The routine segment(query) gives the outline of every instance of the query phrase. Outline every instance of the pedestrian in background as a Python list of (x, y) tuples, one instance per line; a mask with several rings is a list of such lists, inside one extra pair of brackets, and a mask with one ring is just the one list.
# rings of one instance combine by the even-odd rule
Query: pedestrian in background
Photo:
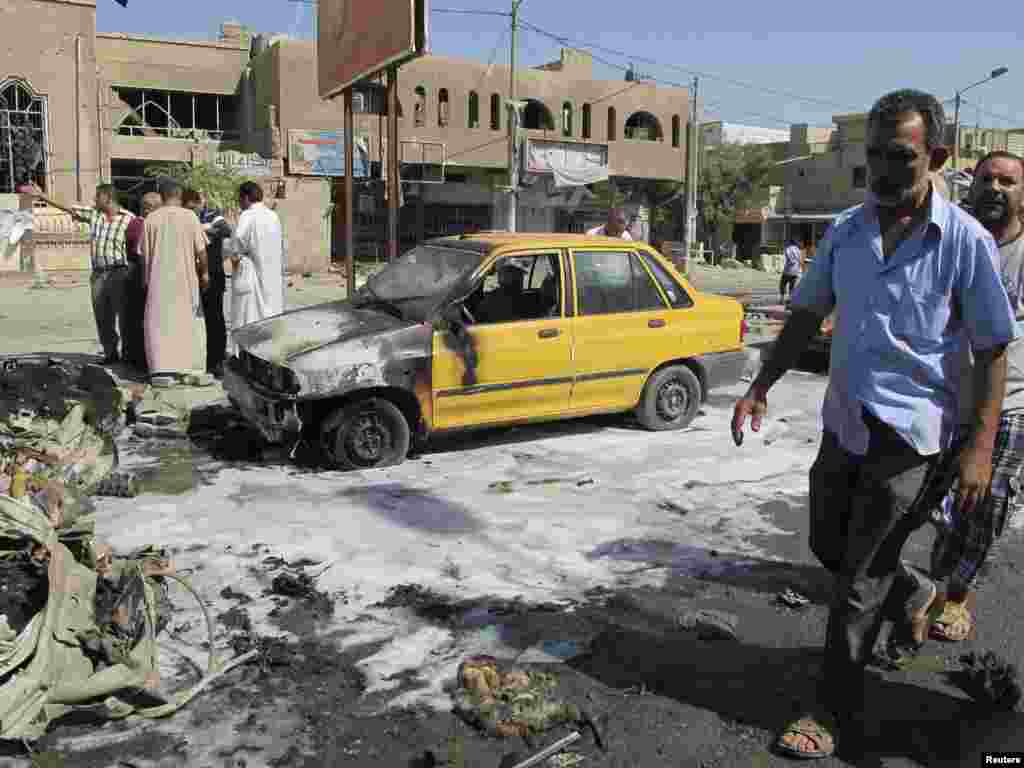
[[(937, 590), (934, 582), (902, 562), (901, 553), (908, 536), (927, 521), (934, 504), (946, 491), (945, 472), (958, 472), (959, 507), (971, 515), (988, 490), (1006, 378), (1006, 345), (1019, 336), (1015, 316), (998, 273), (996, 243), (980, 224), (934, 191), (929, 175), (946, 161), (944, 109), (933, 95), (906, 89), (883, 96), (869, 111), (867, 145), (870, 188), (865, 203), (840, 214), (827, 232), (813, 262), (792, 297), (793, 310), (771, 355), (734, 411), (732, 437), (740, 445), (747, 417), (756, 433), (767, 411), (767, 391), (799, 358), (827, 315), (837, 308), (828, 386), (823, 406), (824, 435), (810, 475), (810, 546), (836, 580), (826, 633), (824, 669), (815, 700), (781, 732), (775, 747), (799, 759), (831, 756), (840, 733), (856, 744), (865, 730), (865, 672), (884, 618), (896, 619), (896, 636), (923, 643)], [(954, 447), (960, 382), (955, 371), (967, 342), (973, 350), (977, 374), (972, 411), (975, 428), (963, 448)]]
[(779, 286), (780, 296), (780, 303), (786, 303), (787, 287), (791, 297), (802, 271), (803, 254), (796, 240), (791, 238), (787, 240), (784, 250), (784, 264)]
[(263, 191), (255, 182), (244, 182), (239, 189), (239, 205), (242, 210), (235, 233), (226, 244), (233, 268), (231, 305), (232, 329), (284, 312), (284, 274), (282, 229), (278, 215), (263, 203)]
[(125, 299), (129, 280), (129, 265), (127, 247), (128, 228), (134, 218), (133, 214), (119, 206), (115, 188), (109, 184), (101, 184), (96, 189), (93, 207), (64, 205), (40, 193), (35, 196), (48, 204), (71, 215), (77, 220), (88, 224), (91, 247), (91, 287), (93, 311), (99, 337), (104, 353), (103, 364), (112, 364), (121, 360), (121, 337), (125, 331), (127, 320), (125, 316), (127, 304)]
[(126, 362), (135, 369), (144, 373), (148, 370), (145, 349), (144, 318), (145, 308), (145, 293), (141, 260), (144, 235), (144, 220), (146, 216), (161, 205), (159, 193), (149, 192), (143, 195), (141, 203), (142, 216), (134, 218), (129, 226), (127, 234), (127, 256), (130, 267), (125, 292), (125, 324), (122, 334), (123, 355)]
[(203, 332), (196, 327), (200, 309), (200, 292), (207, 289), (209, 281), (206, 253), (207, 240), (197, 215), (182, 206), (182, 186), (169, 180), (160, 184), (162, 206), (145, 218), (143, 262), (146, 293), (145, 316), (145, 338), (147, 359), (152, 383), (159, 386), (174, 383), (181, 375), (202, 365)]
[[(931, 626), (931, 635), (940, 640), (958, 642), (965, 640), (975, 625), (967, 604), (975, 579), (997, 539), (1002, 535), (1019, 500), (1015, 498), (1024, 474), (1024, 343), (1016, 341), (1009, 346), (1006, 390), (993, 449), (991, 487), (983, 501), (968, 515), (960, 515), (956, 499), (957, 487), (953, 488), (938, 510), (939, 533), (933, 549), (932, 573), (934, 577), (947, 579), (946, 598), (942, 613)], [(1024, 228), (1021, 217), (1021, 207), (1024, 203), (1024, 159), (1008, 152), (996, 151), (989, 154), (978, 164), (969, 194), (970, 204), (975, 216), (992, 235), (998, 244), (1000, 274), (1018, 320), (1024, 318)], [(966, 435), (980, 428), (974, 417), (970, 384), (974, 377), (969, 356), (965, 355), (962, 368), (961, 427)]]
[(611, 207), (608, 212), (606, 223), (600, 226), (588, 230), (586, 234), (592, 236), (604, 236), (628, 240), (632, 240), (633, 238), (628, 229), (628, 223), (624, 210), (620, 207)]
[(224, 310), (224, 299), (226, 288), (223, 247), (225, 240), (231, 236), (231, 228), (219, 210), (209, 207), (205, 194), (200, 190), (186, 189), (183, 194), (183, 204), (197, 215), (208, 240), (207, 260), (210, 277), (209, 287), (201, 296), (206, 339), (206, 371), (219, 378), (223, 376), (223, 368), (227, 351), (227, 334)]

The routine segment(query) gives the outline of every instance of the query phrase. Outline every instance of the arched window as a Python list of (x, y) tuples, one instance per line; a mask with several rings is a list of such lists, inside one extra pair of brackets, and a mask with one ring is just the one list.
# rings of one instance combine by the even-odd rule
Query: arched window
[(677, 149), (680, 145), (681, 133), (681, 120), (679, 115), (673, 115), (672, 120), (672, 146)]
[(609, 107), (607, 111), (607, 141), (616, 141), (617, 117), (615, 107)]
[(584, 104), (582, 107), (581, 121), (582, 125), (582, 138), (587, 139), (591, 138), (591, 108), (590, 104)]
[(479, 127), (479, 99), (478, 94), (474, 91), (470, 91), (468, 98), (468, 127), (472, 129)]
[(562, 133), (564, 137), (573, 137), (573, 107), (571, 103), (567, 101), (562, 104)]
[(421, 127), (425, 125), (426, 105), (426, 89), (422, 86), (417, 86), (414, 92), (415, 96), (414, 115), (414, 126)]
[(658, 120), (653, 114), (645, 111), (632, 113), (625, 123), (624, 134), (625, 138), (636, 140), (661, 141), (663, 137), (662, 129)]
[(531, 130), (542, 130), (553, 131), (555, 128), (553, 117), (547, 107), (540, 101), (533, 99), (526, 99), (526, 105), (523, 110), (523, 128)]
[(492, 130), (500, 130), (501, 122), (501, 118), (500, 114), (501, 110), (501, 98), (499, 94), (493, 93), (490, 98), (490, 126)]
[(45, 189), (47, 166), (46, 145), (46, 105), (44, 97), (37, 95), (28, 83), (18, 79), (11, 79), (0, 82), (0, 144), (4, 148), (0, 155), (0, 192), (14, 192), (21, 184), (34, 182)]
[(445, 127), (448, 125), (449, 115), (449, 100), (448, 91), (445, 87), (438, 90), (438, 123), (439, 127)]

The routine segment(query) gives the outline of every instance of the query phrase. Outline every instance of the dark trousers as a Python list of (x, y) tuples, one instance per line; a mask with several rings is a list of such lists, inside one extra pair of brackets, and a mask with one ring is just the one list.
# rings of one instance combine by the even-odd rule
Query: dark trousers
[(94, 270), (91, 276), (92, 303), (98, 335), (106, 357), (112, 359), (119, 358), (119, 327), (122, 334), (127, 326), (125, 298), (127, 291), (129, 271), (126, 267), (116, 269)]
[(123, 358), (133, 367), (144, 372), (147, 368), (145, 348), (144, 318), (145, 308), (145, 291), (143, 283), (141, 267), (133, 263), (129, 268), (126, 283), (124, 322), (121, 328)]
[(811, 469), (811, 545), (817, 557), (835, 575), (835, 589), (826, 632), (824, 677), (821, 688), (822, 703), (840, 717), (857, 716), (863, 711), (864, 673), (885, 618), (901, 619), (905, 604), (921, 582), (919, 576), (901, 561), (901, 552), (909, 536), (927, 521), (931, 503), (941, 497), (951, 464), (935, 456), (920, 456), (896, 431), (864, 411), (871, 437), (867, 454), (861, 457), (844, 451), (834, 434), (825, 432), (818, 457)]
[(799, 276), (795, 274), (783, 274), (781, 277), (779, 287), (780, 296), (785, 298), (787, 286), (791, 295)]
[(226, 287), (226, 279), (224, 273), (211, 273), (209, 287), (202, 295), (202, 306), (204, 314), (206, 337), (206, 363), (207, 371), (212, 372), (224, 364), (227, 345), (227, 335), (224, 311), (224, 298)]

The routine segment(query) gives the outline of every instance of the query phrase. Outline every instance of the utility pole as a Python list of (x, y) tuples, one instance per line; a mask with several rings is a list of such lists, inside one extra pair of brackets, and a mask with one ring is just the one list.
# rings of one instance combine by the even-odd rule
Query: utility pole
[(694, 76), (691, 97), (690, 114), (687, 126), (688, 141), (686, 151), (686, 180), (685, 231), (684, 242), (686, 258), (691, 259), (691, 250), (695, 243), (696, 237), (697, 198), (696, 191), (698, 179), (697, 167), (699, 159), (699, 131), (697, 111), (698, 78)]
[(954, 173), (959, 172), (960, 152), (960, 122), (961, 92), (957, 91), (955, 97), (954, 137), (953, 138), (954, 145), (953, 150), (953, 169)]
[(508, 149), (509, 165), (509, 192), (507, 204), (507, 227), (509, 232), (517, 232), (517, 215), (519, 176), (518, 159), (518, 140), (519, 112), (516, 105), (516, 57), (518, 28), (519, 24), (518, 17), (519, 8), (523, 0), (512, 0), (510, 42), (510, 75), (508, 109), (508, 123), (509, 145)]

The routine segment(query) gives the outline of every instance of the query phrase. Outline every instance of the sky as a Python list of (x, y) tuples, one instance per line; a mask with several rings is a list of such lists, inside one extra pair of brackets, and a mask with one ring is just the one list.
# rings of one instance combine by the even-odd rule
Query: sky
[[(971, 13), (969, 4), (950, 4), (951, 12), (939, 4), (865, 0), (833, 9), (829, 3), (792, 0), (782, 3), (740, 1), (695, 4), (668, 0), (522, 0), (521, 21), (552, 36), (524, 27), (519, 36), (518, 63), (526, 67), (557, 59), (560, 44), (550, 37), (571, 38), (573, 46), (592, 51), (595, 77), (620, 80), (631, 62), (640, 74), (668, 84), (687, 85), (697, 76), (701, 118), (777, 128), (801, 122), (828, 127), (833, 115), (867, 110), (877, 97), (896, 88), (913, 87), (932, 92), (945, 101), (952, 119), (954, 93), (983, 79), (996, 67), (1009, 67), (1009, 74), (970, 89), (963, 97), (961, 124), (1003, 128), (1024, 126), (1024, 101), (1019, 96), (1024, 82), (1023, 29), (1019, 7), (1005, 0), (985, 3), (982, 13)], [(112, 0), (97, 0), (97, 29), (178, 38), (215, 39), (221, 21), (234, 18), (257, 32), (277, 32), (310, 39), (314, 31), (315, 5), (309, 0), (173, 0), (129, 0), (127, 9)], [(430, 47), (433, 53), (508, 64), (509, 46), (508, 17), (443, 12), (447, 10), (509, 12), (511, 0), (431, 0)]]

